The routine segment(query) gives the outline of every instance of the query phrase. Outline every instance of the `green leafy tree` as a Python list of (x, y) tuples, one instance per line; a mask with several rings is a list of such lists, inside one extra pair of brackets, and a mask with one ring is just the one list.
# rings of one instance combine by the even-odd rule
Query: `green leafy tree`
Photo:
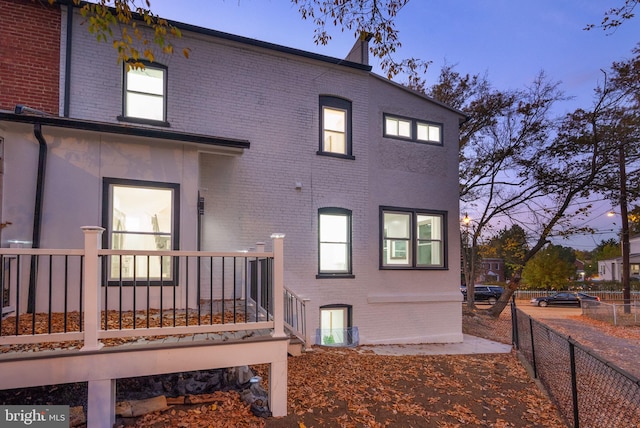
[[(181, 31), (176, 27), (154, 13), (151, 9), (151, 0), (97, 0), (93, 2), (84, 2), (80, 0), (71, 0), (72, 4), (80, 9), (80, 13), (86, 21), (88, 31), (93, 34), (99, 42), (111, 43), (118, 54), (118, 60), (127, 64), (127, 67), (144, 68), (143, 60), (153, 61), (159, 53), (166, 54), (173, 54), (175, 50), (175, 40), (181, 37)], [(183, 55), (188, 58), (190, 49), (186, 47), (181, 50)], [(61, 0), (47, 0), (49, 4), (61, 3)]]
[(522, 278), (529, 288), (540, 289), (548, 289), (559, 290), (565, 288), (570, 279), (575, 275), (575, 256), (572, 249), (555, 245), (547, 245), (532, 258), (528, 261), (522, 272)]
[[(410, 82), (419, 80), (418, 76), (425, 72), (430, 62), (414, 58), (396, 59), (397, 50), (402, 46), (395, 20), (398, 14), (410, 0), (290, 0), (297, 7), (302, 18), (312, 20), (316, 27), (313, 37), (316, 44), (327, 45), (332, 38), (329, 27), (335, 27), (340, 31), (352, 31), (355, 37), (369, 40), (371, 54), (380, 60), (380, 66), (389, 79), (405, 72)], [(151, 0), (96, 0), (92, 2), (84, 2), (80, 0), (71, 0), (74, 6), (79, 7), (89, 30), (99, 41), (111, 43), (118, 53), (118, 59), (130, 66), (143, 68), (142, 59), (152, 62), (160, 54), (173, 54), (176, 50), (176, 40), (182, 36), (179, 29), (153, 12)], [(185, 57), (189, 57), (190, 49), (186, 47), (181, 50)], [(61, 3), (61, 0), (38, 0), (46, 1), (50, 4)]]
[(593, 252), (594, 256), (593, 257), (595, 261), (599, 261), (604, 260), (620, 257), (621, 253), (620, 243), (616, 240), (612, 238), (610, 239), (601, 241), (596, 247)]
[(484, 257), (493, 257), (502, 258), (505, 263), (505, 278), (509, 281), (512, 277), (513, 273), (519, 266), (523, 265), (523, 259), (528, 249), (526, 233), (522, 227), (516, 224), (507, 229), (506, 227), (499, 231), (497, 235), (489, 239), (488, 243), (480, 248), (480, 254)]
[(631, 236), (640, 235), (640, 206), (636, 205), (629, 212), (629, 222), (630, 234)]

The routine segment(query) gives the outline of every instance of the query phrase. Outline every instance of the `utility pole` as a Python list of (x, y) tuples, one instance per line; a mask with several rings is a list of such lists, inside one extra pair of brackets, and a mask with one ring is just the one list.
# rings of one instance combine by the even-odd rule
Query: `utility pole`
[(622, 262), (621, 281), (623, 289), (624, 309), (624, 313), (630, 313), (631, 296), (630, 291), (630, 254), (629, 227), (627, 197), (627, 187), (626, 164), (625, 147), (622, 141), (619, 146), (620, 192), (620, 211), (622, 228), (621, 233), (621, 242)]

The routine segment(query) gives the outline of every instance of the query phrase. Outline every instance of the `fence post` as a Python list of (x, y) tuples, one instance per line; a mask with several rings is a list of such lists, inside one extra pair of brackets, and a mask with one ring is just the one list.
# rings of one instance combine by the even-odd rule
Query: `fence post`
[(284, 240), (285, 234), (279, 233), (275, 233), (271, 235), (273, 242), (273, 251), (274, 255), (273, 266), (273, 305), (274, 327), (273, 338), (282, 338), (287, 337), (284, 331), (284, 245)]
[(518, 326), (517, 319), (517, 310), (514, 296), (511, 303), (511, 310), (512, 332), (512, 343), (518, 350), (520, 349), (519, 342)]
[(570, 362), (571, 380), (572, 396), (573, 404), (574, 428), (579, 428), (579, 416), (578, 401), (577, 380), (577, 376), (575, 362), (575, 346), (569, 337), (569, 348)]
[(530, 333), (531, 341), (532, 361), (532, 365), (534, 378), (538, 378), (537, 371), (536, 355), (535, 350), (535, 344), (533, 326), (533, 320), (531, 316), (528, 316), (529, 321)]
[(617, 310), (615, 302), (613, 305), (612, 303), (613, 317), (613, 322), (616, 327), (617, 325)]
[(99, 350), (104, 345), (98, 341), (98, 332), (100, 328), (101, 307), (100, 298), (100, 266), (98, 254), (98, 249), (101, 248), (101, 238), (104, 228), (96, 226), (83, 226), (82, 228), (84, 235), (84, 275), (83, 279), (84, 285), (84, 343), (81, 351)]

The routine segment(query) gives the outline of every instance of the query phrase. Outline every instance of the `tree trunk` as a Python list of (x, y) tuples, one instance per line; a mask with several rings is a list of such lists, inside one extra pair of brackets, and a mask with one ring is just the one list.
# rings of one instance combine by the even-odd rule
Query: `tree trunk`
[(488, 313), (491, 317), (495, 318), (499, 318), (501, 313), (509, 303), (516, 290), (518, 289), (520, 281), (520, 272), (513, 275), (511, 280), (505, 285), (507, 285), (503, 293), (498, 301), (489, 309)]

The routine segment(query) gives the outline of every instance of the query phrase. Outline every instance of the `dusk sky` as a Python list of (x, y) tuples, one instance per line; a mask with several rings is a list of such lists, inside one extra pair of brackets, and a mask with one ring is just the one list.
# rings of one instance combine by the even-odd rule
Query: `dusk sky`
[[(593, 101), (593, 90), (603, 79), (601, 69), (608, 70), (613, 62), (630, 58), (632, 49), (640, 42), (639, 18), (629, 21), (612, 33), (598, 29), (584, 31), (586, 24), (599, 24), (606, 9), (622, 4), (624, 0), (543, 0), (531, 1), (497, 0), (412, 0), (400, 12), (396, 20), (403, 46), (397, 54), (398, 58), (415, 57), (433, 62), (426, 75), (428, 85), (434, 83), (443, 64), (454, 64), (460, 73), (485, 74), (496, 89), (522, 89), (542, 70), (553, 80), (559, 81), (565, 94), (575, 98), (559, 108), (558, 115), (580, 107), (590, 108)], [(150, 0), (153, 11), (164, 18), (339, 58), (345, 57), (355, 40), (351, 32), (332, 31), (333, 38), (327, 46), (316, 46), (313, 41), (314, 23), (302, 20), (296, 6), (287, 0)], [(560, 241), (559, 244), (580, 249), (591, 249), (602, 240), (616, 236), (619, 220), (605, 216), (612, 206), (607, 202), (598, 204), (590, 224), (600, 232), (595, 235)], [(382, 73), (373, 58), (374, 72)]]

